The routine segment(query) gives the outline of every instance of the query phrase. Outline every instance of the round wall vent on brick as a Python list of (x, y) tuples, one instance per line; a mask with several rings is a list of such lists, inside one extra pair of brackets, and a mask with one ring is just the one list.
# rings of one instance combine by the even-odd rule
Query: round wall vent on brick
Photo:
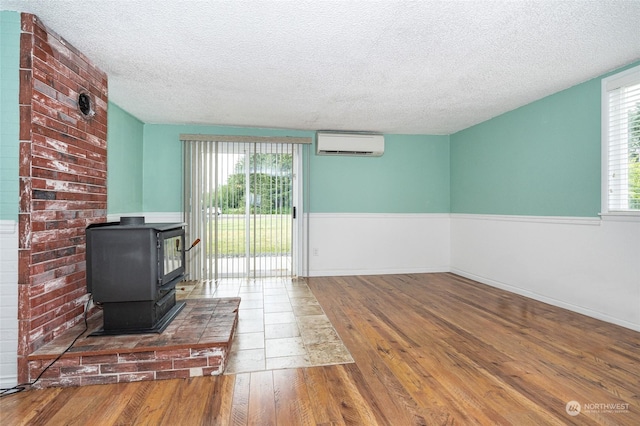
[(78, 109), (84, 118), (92, 118), (95, 114), (93, 107), (93, 101), (91, 95), (87, 92), (84, 91), (79, 93), (77, 101)]

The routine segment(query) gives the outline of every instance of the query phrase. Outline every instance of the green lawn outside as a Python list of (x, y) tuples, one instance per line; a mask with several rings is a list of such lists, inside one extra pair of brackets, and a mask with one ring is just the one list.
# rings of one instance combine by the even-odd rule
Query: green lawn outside
[[(292, 220), (290, 215), (250, 215), (251, 251), (252, 256), (287, 254), (291, 252), (291, 232)], [(224, 214), (217, 217), (218, 257), (245, 256), (245, 239), (246, 223), (242, 215), (228, 215)], [(208, 230), (211, 242), (207, 248), (207, 254), (214, 255), (214, 238), (213, 227), (216, 220), (211, 218)]]

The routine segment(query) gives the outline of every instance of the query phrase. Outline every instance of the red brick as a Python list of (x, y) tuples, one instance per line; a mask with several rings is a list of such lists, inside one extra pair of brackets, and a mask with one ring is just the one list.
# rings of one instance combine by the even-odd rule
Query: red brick
[[(42, 273), (36, 274), (32, 273), (34, 272), (32, 269), (30, 280), (30, 284), (39, 284), (47, 282), (56, 279), (55, 275), (55, 271), (47, 271)], [(35, 307), (45, 302), (40, 300), (35, 302), (32, 300), (30, 304), (31, 307)], [(40, 297), (47, 297), (48, 299), (58, 297), (56, 296), (51, 296), (41, 295)]]
[(112, 375), (105, 375), (85, 376), (81, 376), (81, 381), (80, 385), (84, 386), (86, 385), (109, 384), (113, 384), (118, 383), (118, 376), (114, 374)]
[[(77, 270), (78, 266), (77, 264), (72, 264), (68, 265), (64, 265), (59, 267), (54, 270), (56, 278), (63, 277), (69, 277), (69, 276), (74, 274)], [(74, 250), (77, 250), (77, 247), (74, 247)]]
[(55, 69), (37, 57), (34, 56), (32, 59), (33, 63), (38, 65), (33, 67), (32, 68), (32, 77), (46, 84), (51, 85), (54, 81), (53, 73), (55, 73)]
[(32, 88), (34, 92), (38, 92), (52, 99), (57, 99), (57, 91), (46, 82), (39, 79), (37, 74), (34, 71), (32, 82)]
[(197, 367), (204, 367), (208, 366), (207, 357), (202, 357), (200, 358), (174, 359), (173, 363), (173, 369), (181, 369)]
[(54, 76), (57, 81), (67, 87), (69, 90), (68, 95), (77, 98), (78, 92), (78, 85), (76, 81), (68, 76), (64, 73), (58, 72)]
[(70, 113), (76, 108), (77, 104), (76, 98), (68, 95), (66, 95), (60, 92), (58, 92), (56, 97), (59, 102), (66, 107), (64, 110), (65, 112)]
[(80, 68), (79, 64), (74, 62), (66, 57), (60, 55), (59, 62), (65, 66), (72, 72), (75, 74), (79, 75), (80, 73)]
[[(33, 51), (33, 54), (34, 58), (37, 58), (46, 63), (46, 62), (51, 60), (51, 56), (44, 50), (38, 45), (41, 44), (37, 42), (38, 38), (37, 37), (33, 39), (36, 41), (32, 47)], [(38, 68), (34, 67), (33, 67), (34, 70)]]
[[(19, 105), (24, 106), (30, 106), (32, 98), (32, 84), (31, 86), (32, 72), (27, 69), (21, 69), (19, 72), (19, 79), (20, 83), (19, 92)], [(30, 127), (30, 124), (27, 126)]]
[[(18, 326), (19, 338), (18, 343), (17, 352), (19, 356), (26, 356), (31, 353), (29, 350), (29, 341), (28, 339), (30, 330), (29, 325), (28, 319), (23, 319), (19, 318), (18, 322)], [(27, 368), (26, 362), (24, 368)], [(26, 357), (24, 361), (26, 361)]]
[(99, 370), (99, 366), (93, 366), (82, 365), (78, 366), (66, 366), (60, 367), (60, 373), (61, 377), (76, 376), (87, 376), (94, 375), (98, 374)]
[(190, 372), (187, 368), (182, 370), (173, 370), (157, 371), (155, 376), (157, 380), (169, 379), (184, 378), (190, 378)]
[(221, 366), (223, 360), (223, 356), (221, 355), (217, 356), (214, 356), (208, 357), (208, 366), (211, 367), (215, 367), (217, 368)]
[[(31, 104), (32, 108), (32, 111), (34, 114), (37, 113), (44, 115), (52, 115), (56, 114), (56, 109), (49, 106), (44, 103), (40, 102), (35, 102)], [(36, 143), (36, 138), (45, 138), (41, 135), (36, 133), (32, 135), (32, 140), (35, 145)]]
[[(39, 232), (45, 230), (45, 223), (43, 222), (33, 221), (32, 219), (31, 224), (31, 231), (34, 232)], [(32, 252), (34, 251), (33, 249)]]
[[(59, 121), (58, 118), (58, 114), (56, 113), (53, 118), (49, 117), (45, 117), (44, 120), (43, 124), (47, 127), (57, 131), (64, 132), (68, 132), (68, 125), (65, 123)], [(35, 117), (37, 113), (35, 112), (34, 111), (33, 115), (35, 119)]]
[(135, 363), (137, 367), (137, 371), (156, 371), (167, 370), (172, 368), (172, 360), (163, 360), (161, 361), (141, 361)]
[[(29, 271), (29, 267), (30, 255), (31, 251), (22, 247), (18, 250), (18, 284), (23, 284), (26, 286), (28, 285), (30, 280)], [(26, 290), (24, 290), (28, 297), (28, 287), (25, 287)], [(25, 310), (29, 308), (28, 302), (25, 306)], [(24, 214), (19, 214), (19, 220), (23, 215)]]
[[(49, 335), (52, 335), (54, 331), (55, 331), (66, 323), (66, 319), (63, 317), (57, 317), (46, 323), (42, 326), (43, 333), (49, 337)], [(47, 339), (47, 342), (51, 340), (53, 336), (50, 336), (52, 337)]]
[(128, 382), (145, 381), (154, 380), (155, 376), (155, 372), (138, 372), (136, 373), (127, 373), (118, 375), (118, 382), (122, 383), (124, 382)]
[(122, 373), (133, 372), (137, 372), (138, 370), (137, 366), (135, 362), (127, 362), (125, 363), (101, 364), (100, 367), (100, 373), (103, 374)]
[(199, 357), (203, 356), (207, 357), (216, 356), (220, 356), (223, 352), (223, 350), (221, 346), (216, 346), (218, 347), (192, 349), (190, 350), (191, 354), (191, 357)]
[(25, 141), (31, 138), (32, 131), (31, 122), (31, 107), (28, 105), (20, 105), (19, 110), (20, 120), (19, 139)]
[[(67, 98), (75, 99), (76, 93), (72, 90), (66, 85), (61, 82), (61, 78), (65, 78), (65, 75), (57, 75), (52, 77), (51, 83), (53, 88), (58, 92), (57, 99), (62, 101), (61, 96), (62, 95)], [(67, 103), (64, 100), (63, 103)], [(75, 100), (74, 103), (75, 105)]]
[(28, 286), (28, 296), (31, 297), (43, 294), (45, 291), (45, 285), (43, 284), (39, 284), (37, 285), (32, 285)]
[(21, 28), (22, 32), (28, 33), (32, 33), (34, 25), (35, 17), (33, 14), (26, 13), (22, 13), (21, 16)]
[[(31, 245), (30, 237), (32, 233), (31, 228), (31, 218), (29, 214), (22, 211), (19, 212), (18, 219), (19, 223), (18, 224), (19, 229), (18, 230), (19, 234), (18, 237), (18, 244), (19, 249), (29, 249)], [(25, 260), (28, 262), (29, 258), (25, 256)], [(28, 263), (22, 266), (28, 267)], [(21, 178), (21, 189), (23, 187)]]
[(67, 376), (69, 377), (47, 379), (38, 381), (34, 387), (36, 388), (55, 387), (61, 387), (80, 386), (82, 382), (82, 376)]
[[(31, 328), (32, 330), (41, 327), (45, 324), (49, 323), (51, 321), (55, 318), (53, 313), (51, 312), (46, 312), (46, 310), (43, 314), (37, 317), (31, 317), (31, 322), (30, 320)], [(34, 310), (32, 310), (32, 314)]]
[[(80, 357), (76, 356), (64, 356), (56, 361), (53, 365), (59, 367), (66, 366), (79, 366), (80, 364)], [(43, 360), (43, 364), (48, 365), (53, 359), (49, 360)]]
[[(31, 55), (33, 40), (32, 34), (22, 33), (20, 39), (20, 45), (22, 46), (20, 52), (19, 66), (22, 72), (23, 70), (30, 73), (31, 72), (32, 64), (35, 58)], [(21, 95), (20, 98), (20, 104), (24, 104), (27, 103)]]
[(48, 37), (48, 33), (45, 26), (44, 25), (41, 21), (34, 16), (34, 20), (33, 31), (34, 37), (40, 38), (46, 40)]
[[(65, 288), (57, 288), (56, 290), (50, 291), (38, 296), (32, 297), (30, 301), (30, 308), (34, 308), (38, 306), (43, 305), (50, 301), (63, 296), (65, 292)], [(46, 274), (51, 274), (52, 278), (54, 275), (53, 271), (50, 271)], [(46, 280), (49, 282), (53, 282), (53, 280)]]
[(139, 361), (142, 360), (153, 360), (157, 357), (154, 351), (147, 351), (143, 352), (125, 353), (119, 354), (119, 362)]
[[(39, 91), (34, 90), (32, 86), (31, 90), (32, 90), (31, 102), (30, 105), (39, 104), (40, 106), (39, 110), (48, 110), (52, 112), (57, 111), (63, 110), (61, 111), (67, 112), (69, 108), (56, 99), (48, 96)], [(42, 131), (34, 129), (34, 133), (42, 133)], [(32, 81), (36, 79), (32, 77)]]
[[(22, 287), (19, 299), (19, 353), (22, 357), (41, 346), (66, 329), (81, 320), (86, 298), (84, 257), (85, 253), (84, 230), (88, 222), (85, 217), (99, 223), (106, 220), (106, 103), (107, 85), (106, 74), (100, 72), (79, 52), (31, 14), (22, 14), (22, 31), (20, 43), (20, 82), (19, 99), (20, 106), (20, 167), (19, 282)], [(75, 99), (79, 90), (87, 81), (99, 83), (99, 87), (88, 89), (98, 94), (105, 108), (98, 120), (88, 122), (80, 120)], [(25, 360), (21, 359), (20, 374), (24, 377), (26, 370)]]
[(35, 360), (31, 361), (28, 361), (28, 368), (30, 376), (30, 377), (34, 378), (38, 376), (43, 371), (44, 367), (42, 360)]
[(166, 350), (168, 351), (160, 350), (156, 351), (156, 359), (161, 360), (167, 359), (188, 358), (190, 357), (190, 349), (178, 349), (176, 350)]
[[(86, 270), (85, 272), (86, 265), (83, 263), (74, 265), (79, 272), (65, 276), (65, 280), (68, 284), (72, 286), (71, 288), (75, 287), (77, 289), (72, 293), (78, 293), (77, 296), (81, 296), (85, 294), (86, 276)], [(79, 293), (78, 290), (82, 290)]]
[(118, 354), (109, 354), (105, 355), (95, 355), (81, 356), (80, 361), (81, 365), (96, 364), (112, 364), (117, 363), (118, 358)]

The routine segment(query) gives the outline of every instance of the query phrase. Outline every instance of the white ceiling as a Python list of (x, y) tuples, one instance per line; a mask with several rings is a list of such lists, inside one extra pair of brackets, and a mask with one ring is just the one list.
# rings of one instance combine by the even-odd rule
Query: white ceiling
[(640, 59), (640, 0), (512, 1), (323, 1), (69, 0), (65, 1), (1, 0), (0, 9), (33, 12), (49, 27), (81, 51), (109, 75), (109, 99), (146, 123), (189, 123), (317, 130), (321, 129), (428, 134), (449, 134)]

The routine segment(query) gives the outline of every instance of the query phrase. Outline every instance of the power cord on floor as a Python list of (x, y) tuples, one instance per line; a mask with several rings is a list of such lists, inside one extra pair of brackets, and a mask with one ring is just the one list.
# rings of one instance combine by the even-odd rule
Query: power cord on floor
[(10, 388), (0, 388), (0, 398), (24, 391), (28, 387), (33, 386), (50, 367), (62, 357), (65, 353), (69, 351), (81, 336), (88, 330), (88, 326), (87, 317), (89, 304), (93, 298), (90, 296), (85, 306), (84, 317), (84, 323), (85, 327), (83, 331), (75, 337), (71, 344), (50, 363), (47, 367), (42, 370), (35, 380), (29, 383), (19, 384)]

